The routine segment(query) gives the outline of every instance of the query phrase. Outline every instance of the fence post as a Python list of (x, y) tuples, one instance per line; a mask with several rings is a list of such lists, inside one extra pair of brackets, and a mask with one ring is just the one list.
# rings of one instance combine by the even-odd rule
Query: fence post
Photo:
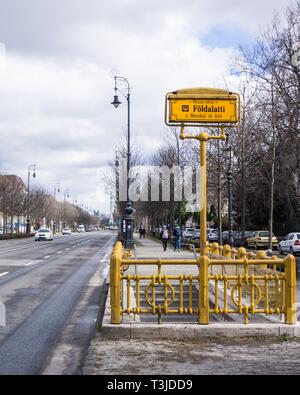
[(285, 314), (285, 323), (290, 325), (297, 324), (297, 318), (296, 295), (296, 260), (294, 256), (288, 255), (285, 261), (285, 269), (286, 279), (285, 284), (286, 290), (285, 295), (286, 293)]
[(228, 259), (231, 259), (232, 257), (232, 253), (231, 246), (227, 244), (223, 247), (223, 256)]
[(200, 277), (199, 282), (199, 315), (198, 320), (199, 324), (205, 325), (209, 325), (209, 258), (206, 256), (200, 256), (198, 259), (199, 273)]
[(121, 324), (121, 291), (120, 287), (121, 275), (121, 263), (122, 255), (121, 243), (118, 242), (115, 247), (111, 256), (110, 263), (110, 292), (111, 314), (111, 324)]

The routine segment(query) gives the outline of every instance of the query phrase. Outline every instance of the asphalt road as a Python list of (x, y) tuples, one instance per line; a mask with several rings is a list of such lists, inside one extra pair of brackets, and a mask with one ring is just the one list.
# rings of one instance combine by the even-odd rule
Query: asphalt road
[[(109, 257), (115, 238), (115, 232), (96, 232), (95, 233), (77, 234), (69, 236), (56, 236), (53, 242), (36, 242), (31, 239), (0, 242), (0, 301), (6, 310), (6, 325), (2, 327), (0, 322), (0, 375), (7, 374), (41, 374), (46, 367), (66, 327), (76, 308), (80, 303), (82, 312), (72, 323), (72, 327), (77, 327), (77, 347), (83, 354), (88, 345), (88, 341), (84, 341), (83, 336), (88, 340), (95, 326), (95, 322), (99, 313), (96, 301), (93, 310), (89, 310), (89, 300), (85, 300), (87, 289), (91, 278), (97, 274), (94, 301), (98, 299), (98, 295), (108, 274), (108, 267)], [(82, 320), (84, 320), (84, 331), (82, 327)], [(66, 342), (75, 340), (66, 338)]]

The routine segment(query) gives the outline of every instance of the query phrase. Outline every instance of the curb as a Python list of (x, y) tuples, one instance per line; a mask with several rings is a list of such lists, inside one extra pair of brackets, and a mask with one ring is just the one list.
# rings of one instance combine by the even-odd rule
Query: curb
[(133, 315), (130, 316), (124, 315), (123, 323), (120, 325), (112, 325), (110, 322), (110, 295), (108, 294), (101, 330), (101, 334), (104, 338), (115, 339), (133, 339), (156, 340), (194, 340), (204, 338), (244, 338), (255, 337), (276, 338), (281, 337), (296, 338), (300, 338), (300, 323), (293, 325), (278, 324), (274, 323), (260, 324), (252, 324), (212, 323), (206, 326), (195, 323), (183, 324), (152, 324), (133, 321)]

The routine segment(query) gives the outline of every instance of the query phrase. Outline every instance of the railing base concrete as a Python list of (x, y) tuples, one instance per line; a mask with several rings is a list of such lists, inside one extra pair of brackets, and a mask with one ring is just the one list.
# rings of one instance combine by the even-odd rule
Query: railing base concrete
[(156, 340), (189, 340), (205, 338), (245, 338), (249, 337), (270, 338), (286, 337), (293, 338), (300, 338), (300, 323), (293, 325), (289, 325), (273, 323), (259, 324), (248, 324), (248, 325), (233, 323), (212, 323), (205, 326), (194, 323), (190, 323), (186, 324), (182, 323), (155, 324), (138, 321), (133, 321), (133, 317), (129, 317), (125, 314), (122, 325), (112, 325), (110, 322), (110, 299), (108, 295), (101, 331), (102, 337), (117, 339), (133, 339)]

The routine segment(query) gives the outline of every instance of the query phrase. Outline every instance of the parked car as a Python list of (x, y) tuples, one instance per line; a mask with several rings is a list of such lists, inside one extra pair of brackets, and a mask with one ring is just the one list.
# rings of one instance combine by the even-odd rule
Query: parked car
[(194, 228), (186, 228), (184, 234), (185, 238), (188, 239), (192, 239), (194, 236)]
[(219, 236), (219, 234), (218, 229), (207, 229), (207, 240), (210, 242), (218, 242)]
[(194, 230), (193, 239), (200, 239), (200, 235), (201, 231), (199, 226), (195, 227)]
[(62, 235), (71, 235), (71, 233), (72, 233), (70, 228), (65, 228), (63, 229), (62, 230)]
[(280, 254), (289, 253), (295, 255), (300, 252), (300, 232), (294, 232), (296, 233), (291, 233), (284, 238), (279, 244), (279, 250)]
[(235, 232), (234, 235), (234, 246), (237, 247), (242, 247), (247, 246), (247, 239), (251, 237), (255, 233), (252, 231), (246, 231), (245, 234), (245, 240), (243, 240), (243, 232)]
[(53, 239), (53, 234), (51, 230), (52, 229), (46, 228), (40, 228), (35, 234), (35, 241), (45, 240), (50, 241), (54, 240)]
[[(247, 247), (257, 249), (262, 248), (268, 248), (269, 244), (269, 235), (270, 235), (269, 231), (255, 231), (247, 240)], [(278, 249), (278, 240), (273, 233), (272, 238), (272, 245), (274, 249)]]
[(229, 233), (228, 231), (224, 231), (223, 233), (222, 231), (222, 244), (224, 245), (229, 243)]

